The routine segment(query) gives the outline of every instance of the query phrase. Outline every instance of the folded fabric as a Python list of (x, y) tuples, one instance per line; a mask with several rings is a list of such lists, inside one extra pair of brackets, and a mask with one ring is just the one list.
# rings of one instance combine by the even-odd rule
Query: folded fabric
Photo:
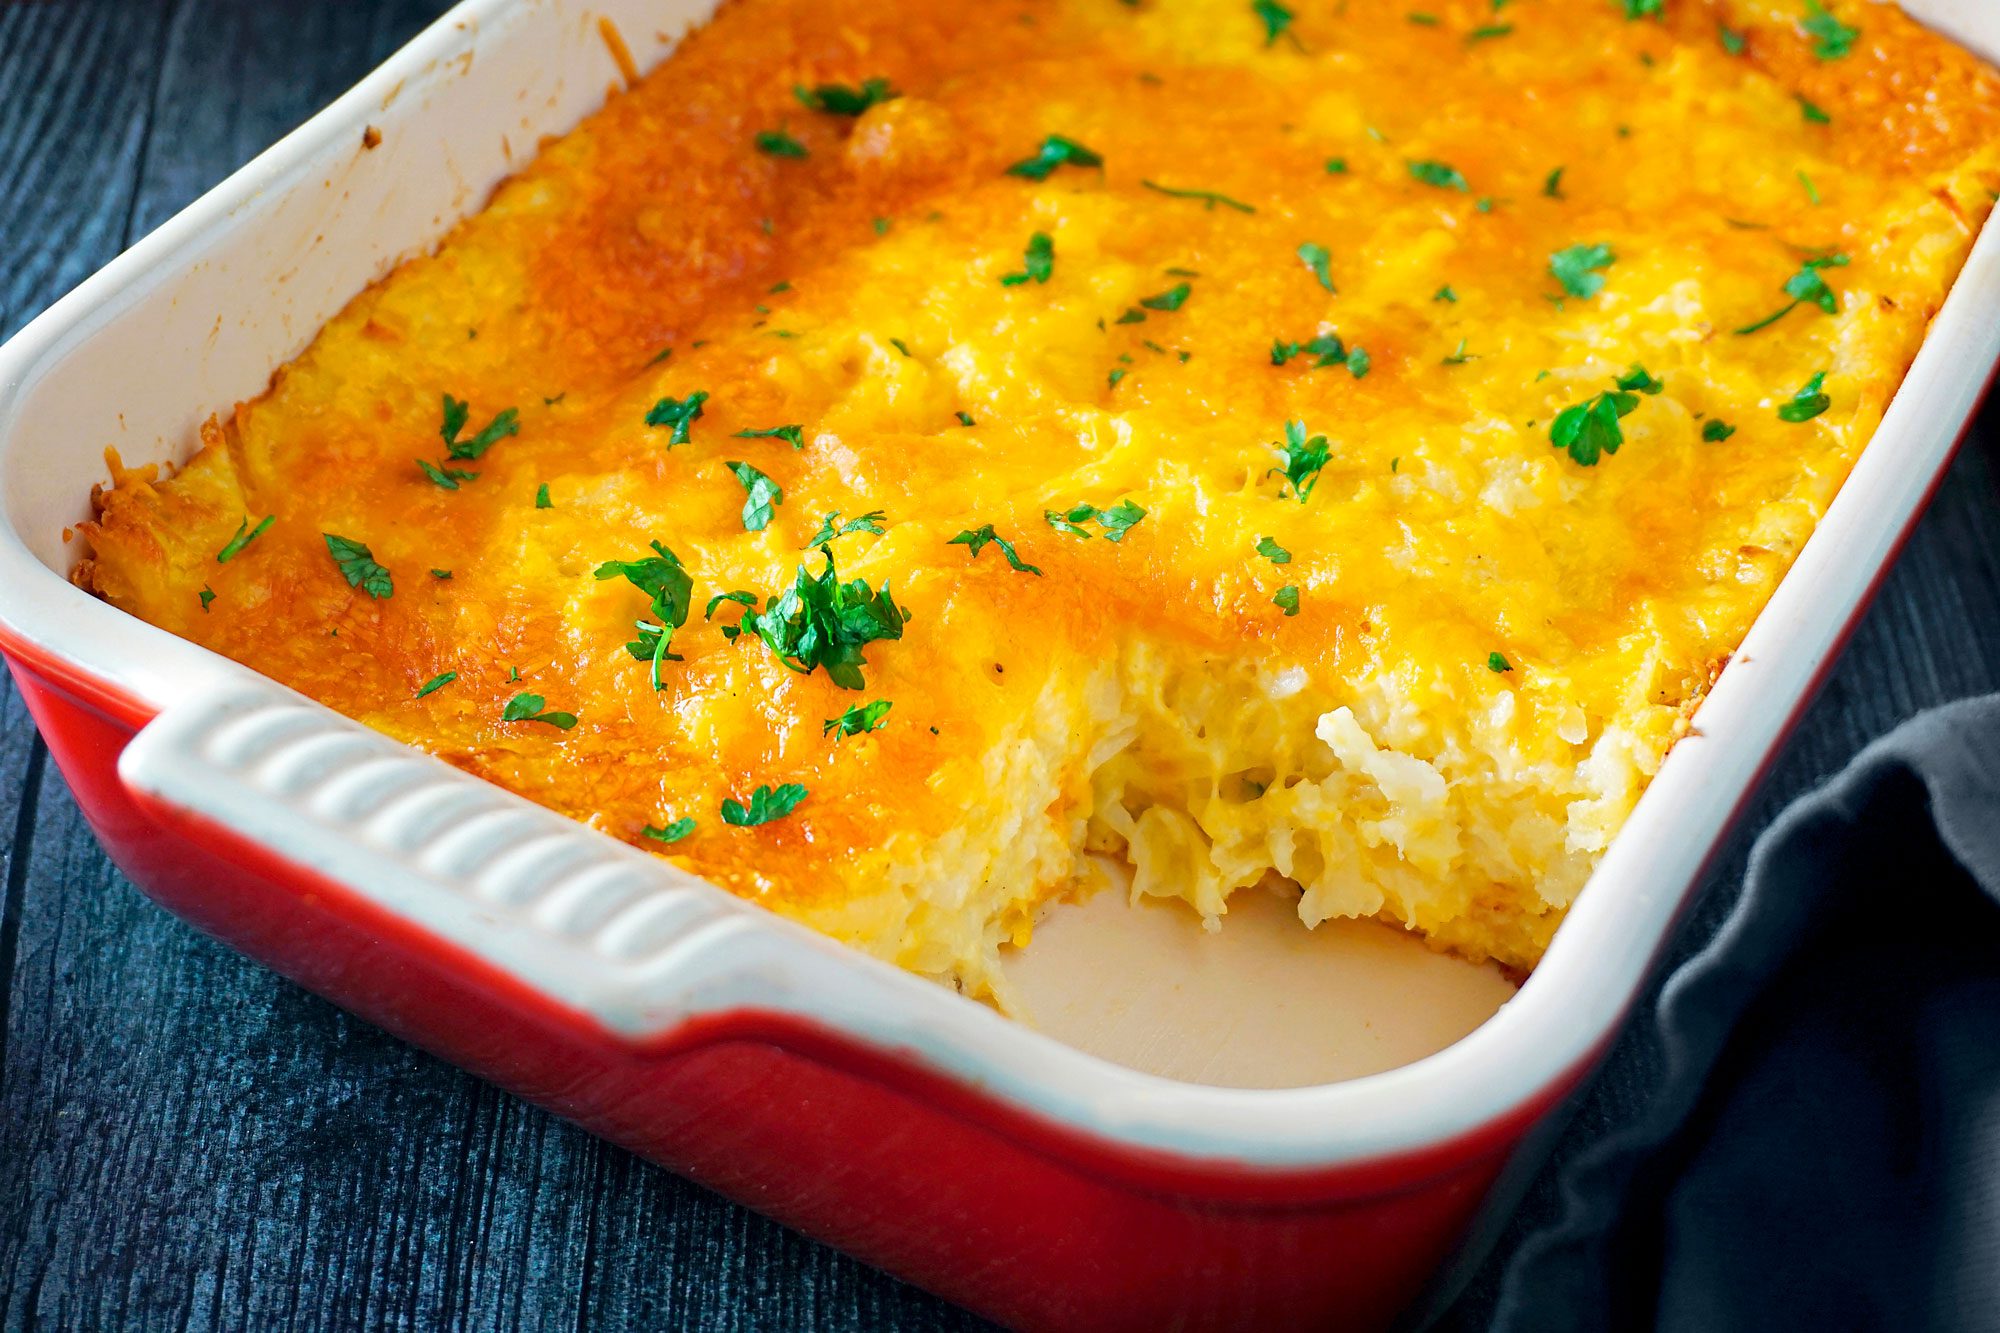
[[(1652, 1014), (1653, 1086), (1640, 1114), (1566, 1147), (1537, 1186), (1547, 1218), (1515, 1230), (1473, 1291), (1439, 1322), (1446, 1327), (1541, 1333), (1553, 1330), (2000, 1329), (2000, 695), (1928, 711), (1867, 748), (1840, 776), (1792, 804), (1754, 844), (1743, 892), (1715, 938), (1667, 979)], [(1571, 1134), (1594, 1133), (1581, 1116)]]

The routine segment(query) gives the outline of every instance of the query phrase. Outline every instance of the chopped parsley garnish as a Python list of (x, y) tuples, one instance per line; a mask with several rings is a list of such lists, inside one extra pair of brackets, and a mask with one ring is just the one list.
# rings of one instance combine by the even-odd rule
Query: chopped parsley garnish
[(1191, 291), (1191, 284), (1182, 282), (1167, 290), (1141, 299), (1139, 304), (1147, 309), (1163, 312), (1174, 312), (1181, 308)]
[(1306, 242), (1299, 246), (1296, 253), (1326, 291), (1331, 292), (1336, 290), (1330, 274), (1330, 252), (1325, 247), (1313, 242)]
[(1114, 322), (1122, 325), (1144, 322), (1146, 315), (1136, 307), (1130, 307)]
[(650, 598), (653, 621), (635, 621), (638, 637), (625, 645), (633, 659), (651, 662), (650, 677), (656, 690), (665, 688), (660, 675), (661, 662), (684, 660), (669, 650), (674, 632), (684, 626), (691, 608), (692, 580), (677, 555), (657, 540), (649, 543), (656, 555), (633, 561), (606, 561), (594, 571), (598, 582), (622, 577)]
[(1252, 0), (1250, 7), (1256, 17), (1262, 21), (1266, 36), (1266, 48), (1270, 47), (1288, 30), (1295, 17), (1294, 13), (1276, 0)]
[(1345, 174), (1348, 170), (1348, 165), (1345, 157), (1336, 157), (1325, 160), (1325, 171), (1329, 174)]
[(1836, 252), (1806, 260), (1798, 272), (1786, 281), (1782, 289), (1784, 293), (1793, 298), (1791, 302), (1763, 319), (1734, 331), (1737, 336), (1753, 334), (1777, 322), (1801, 304), (1811, 303), (1830, 315), (1839, 311), (1839, 297), (1824, 280), (1821, 270), (1848, 266), (1850, 260), (1845, 254)]
[(217, 595), (210, 586), (205, 584), (198, 594), (201, 607), (205, 613), (209, 611), (212, 603)]
[(975, 559), (989, 543), (997, 547), (1013, 570), (1039, 576), (1043, 573), (1039, 568), (1021, 560), (1015, 548), (1010, 541), (997, 535), (994, 526), (989, 523), (975, 529), (963, 530), (946, 543), (967, 545), (971, 557)]
[(1593, 398), (1565, 409), (1552, 422), (1549, 439), (1556, 448), (1567, 451), (1572, 460), (1582, 466), (1595, 466), (1602, 454), (1615, 454), (1624, 441), (1620, 420), (1636, 409), (1640, 399), (1636, 394), (1622, 389), (1598, 394)]
[(565, 731), (573, 728), (578, 720), (574, 714), (558, 711), (545, 711), (545, 700), (540, 694), (524, 693), (515, 696), (507, 702), (503, 709), (502, 722), (539, 722)]
[(1570, 296), (1587, 299), (1595, 296), (1604, 288), (1605, 280), (1600, 271), (1616, 262), (1616, 256), (1609, 246), (1600, 244), (1570, 246), (1551, 254), (1548, 269)]
[(1810, 202), (1816, 207), (1821, 205), (1823, 201), (1820, 193), (1816, 185), (1807, 173), (1802, 169), (1796, 172), (1797, 177), (1806, 191)]
[(1079, 142), (1061, 135), (1050, 134), (1044, 140), (1034, 155), (1008, 166), (1005, 173), (1038, 181), (1045, 180), (1060, 166), (1096, 167), (1102, 165), (1103, 159), (1099, 154)]
[(793, 91), (798, 101), (809, 109), (856, 118), (875, 105), (895, 99), (899, 95), (885, 78), (869, 78), (856, 88), (841, 84), (822, 84), (809, 89), (801, 85), (795, 85)]
[(822, 737), (832, 736), (836, 741), (845, 737), (865, 734), (880, 729), (893, 705), (890, 700), (876, 700), (863, 705), (851, 705), (837, 717), (823, 721)]
[(1052, 274), (1054, 253), (1052, 238), (1047, 233), (1037, 232), (1030, 237), (1024, 252), (1024, 267), (1022, 271), (1005, 274), (1000, 279), (1001, 284), (1007, 286), (1021, 285), (1031, 281), (1038, 283), (1046, 283)]
[(1712, 419), (1703, 424), (1702, 439), (1707, 442), (1722, 442), (1734, 435), (1737, 428), (1718, 419)]
[(857, 691), (865, 687), (861, 667), (867, 663), (861, 649), (870, 642), (900, 639), (909, 614), (895, 604), (887, 583), (876, 593), (863, 578), (840, 583), (831, 551), (824, 551), (827, 565), (816, 577), (801, 564), (789, 589), (770, 599), (762, 613), (754, 609), (755, 596), (742, 592), (719, 594), (709, 602), (709, 615), (721, 601), (744, 604), (745, 612), (736, 626), (723, 626), (724, 638), (732, 640), (743, 634), (755, 635), (790, 669), (803, 675), (823, 667), (836, 686)]
[(421, 686), (412, 698), (420, 699), (434, 692), (451, 683), (457, 679), (457, 673), (448, 671), (435, 676)]
[(1355, 344), (1349, 348), (1345, 364), (1353, 378), (1358, 379), (1364, 377), (1370, 370), (1372, 363), (1369, 355), (1365, 348)]
[(685, 816), (672, 820), (664, 826), (644, 825), (640, 831), (641, 835), (649, 839), (665, 844), (675, 843), (691, 835), (698, 824), (694, 818)]
[(1263, 536), (1256, 542), (1255, 549), (1258, 554), (1270, 560), (1273, 564), (1282, 565), (1289, 563), (1292, 558), (1291, 553), (1269, 536)]
[(502, 410), (483, 428), (469, 439), (461, 439), (460, 435), (468, 421), (469, 404), (446, 393), (443, 397), (443, 410), (440, 434), (447, 446), (451, 459), (476, 460), (501, 439), (518, 434), (518, 409), (511, 407)]
[(1140, 183), (1143, 187), (1170, 197), (1201, 201), (1210, 212), (1217, 204), (1248, 214), (1254, 214), (1257, 210), (1252, 205), (1216, 192), (1197, 189), (1169, 187), (1143, 178)]
[(1297, 585), (1287, 585), (1277, 590), (1271, 599), (1273, 603), (1280, 608), (1287, 617), (1296, 616), (1299, 610), (1300, 598), (1300, 590)]
[(538, 486), (534, 502), (537, 509), (553, 508), (548, 485), (544, 483)]
[(778, 158), (803, 159), (810, 155), (806, 146), (787, 131), (780, 129), (761, 131), (755, 137), (756, 148), (767, 155)]
[(887, 341), (905, 358), (910, 358), (912, 355), (906, 343), (900, 338), (891, 337)]
[(441, 581), (451, 579), (453, 576), (452, 571), (448, 569), (442, 569), (434, 568), (429, 571), (433, 578)]
[(726, 824), (741, 827), (759, 826), (790, 814), (807, 796), (808, 790), (800, 784), (786, 783), (774, 789), (768, 785), (759, 785), (752, 793), (747, 806), (733, 798), (724, 799), (721, 806), (721, 815)]
[(1799, 26), (1813, 41), (1814, 54), (1823, 61), (1845, 57), (1851, 53), (1854, 44), (1861, 34), (1858, 29), (1844, 24), (1829, 12), (1819, 0), (1805, 0), (1804, 15)]
[(1127, 531), (1145, 517), (1146, 511), (1128, 499), (1102, 511), (1087, 503), (1079, 503), (1065, 511), (1047, 510), (1044, 516), (1050, 526), (1061, 532), (1087, 539), (1093, 535), (1081, 525), (1094, 520), (1100, 524), (1107, 539), (1115, 543), (1121, 540)]
[(1126, 368), (1120, 367), (1110, 371), (1107, 376), (1107, 387), (1113, 389), (1130, 373)]
[(840, 511), (836, 510), (826, 514), (819, 529), (805, 545), (804, 549), (825, 549), (831, 542), (839, 537), (859, 532), (881, 535), (886, 530), (880, 525), (885, 516), (884, 511), (871, 511), (845, 523), (840, 523)]
[(971, 427), (976, 426), (976, 421), (965, 410), (959, 410), (953, 413), (962, 426)]
[(239, 528), (229, 541), (221, 548), (216, 557), (217, 563), (227, 563), (238, 555), (252, 542), (275, 522), (275, 513), (260, 521), (254, 529), (250, 528), (247, 516), (239, 523)]
[(1542, 193), (1545, 197), (1558, 200), (1563, 200), (1567, 197), (1562, 193), (1561, 184), (1566, 168), (1560, 166), (1549, 173), (1544, 182)]
[(1617, 378), (1616, 385), (1619, 390), (1643, 393), (1649, 395), (1657, 395), (1665, 389), (1664, 381), (1653, 376), (1640, 364), (1635, 362), (1627, 373)]
[(1305, 424), (1301, 419), (1286, 422), (1286, 442), (1281, 446), (1276, 446), (1284, 456), (1284, 465), (1268, 469), (1265, 476), (1280, 472), (1289, 484), (1293, 495), (1304, 504), (1317, 483), (1320, 473), (1330, 460), (1330, 448), (1325, 435), (1307, 436)]
[(417, 464), (426, 477), (434, 484), (446, 490), (458, 490), (460, 482), (476, 479), (478, 474), (469, 470), (447, 466), (442, 468), (424, 459), (416, 459)]
[(1461, 337), (1453, 353), (1442, 359), (1442, 364), (1449, 366), (1463, 365), (1478, 357), (1467, 352), (1468, 340)]
[(1273, 341), (1269, 359), (1274, 366), (1283, 366), (1296, 357), (1309, 356), (1313, 358), (1312, 368), (1316, 369), (1345, 364), (1349, 354), (1338, 334), (1326, 333), (1304, 342)]
[(673, 427), (668, 447), (690, 442), (690, 428), (693, 422), (704, 415), (703, 405), (710, 395), (705, 391), (695, 391), (682, 400), (664, 396), (645, 415), (645, 423), (651, 427), (669, 426)]
[(1747, 48), (1746, 35), (1731, 28), (1725, 23), (1717, 22), (1718, 38), (1725, 52), (1732, 56), (1741, 56)]
[(1406, 14), (1406, 21), (1414, 25), (1432, 27), (1438, 26), (1440, 21), (1437, 15), (1426, 12), (1413, 11)]
[(332, 534), (323, 534), (328, 550), (349, 585), (367, 593), (371, 598), (384, 599), (392, 595), (393, 589), (391, 572), (375, 561), (368, 547), (360, 542)]
[(1469, 182), (1457, 169), (1444, 162), (1432, 160), (1408, 160), (1406, 165), (1410, 175), (1419, 182), (1436, 187), (1453, 189), (1463, 192), (1470, 192)]
[(1831, 398), (1822, 390), (1828, 372), (1822, 371), (1812, 376), (1793, 396), (1790, 400), (1780, 405), (1777, 411), (1778, 418), (1789, 423), (1802, 423), (1823, 414), (1831, 406)]
[(1434, 302), (1456, 303), (1458, 298), (1451, 285), (1445, 285), (1434, 293), (1432, 298)]
[(1622, 0), (1623, 11), (1628, 20), (1635, 20), (1648, 17), (1664, 20), (1665, 8), (1665, 0)]
[(1468, 44), (1505, 37), (1515, 32), (1512, 24), (1490, 24), (1475, 28), (1468, 32), (1465, 39)]
[(1802, 95), (1795, 95), (1795, 99), (1800, 106), (1803, 117), (1808, 123), (1824, 125), (1831, 124), (1831, 116), (1817, 105)]
[(784, 501), (784, 492), (771, 478), (750, 464), (727, 460), (726, 465), (746, 491), (746, 498), (741, 511), (741, 520), (745, 531), (755, 532), (765, 529), (775, 515), (775, 508)]
[(1489, 670), (1497, 674), (1511, 672), (1513, 668), (1507, 658), (1497, 650), (1489, 653), (1486, 664)]
[(784, 440), (796, 450), (804, 449), (803, 424), (788, 424), (764, 429), (744, 429), (734, 433), (734, 438), (775, 438)]

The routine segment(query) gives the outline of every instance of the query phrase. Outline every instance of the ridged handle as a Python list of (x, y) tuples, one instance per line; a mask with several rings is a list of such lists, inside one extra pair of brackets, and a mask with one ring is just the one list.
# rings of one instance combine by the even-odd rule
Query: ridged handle
[[(739, 1003), (774, 961), (770, 952), (816, 945), (788, 925), (673, 867), (370, 729), (273, 682), (251, 678), (229, 681), (176, 703), (143, 728), (121, 756), (120, 776), (136, 797), (219, 826), (406, 920), (629, 1039), (656, 1039), (693, 1014)], [(779, 986), (768, 998), (774, 1007), (791, 1007)]]

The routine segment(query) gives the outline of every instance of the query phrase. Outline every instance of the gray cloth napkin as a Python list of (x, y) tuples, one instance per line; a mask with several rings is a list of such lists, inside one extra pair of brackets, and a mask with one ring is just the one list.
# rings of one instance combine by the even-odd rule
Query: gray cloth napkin
[(1530, 1193), (1543, 1196), (1542, 1218), (1516, 1227), (1439, 1328), (1545, 1333), (1553, 1330), (2000, 1329), (2000, 695), (1928, 711), (1870, 746), (1836, 778), (1792, 804), (1754, 844), (1743, 893), (1715, 938), (1667, 979), (1655, 1009), (1637, 1019), (1660, 1052), (1643, 1114), (1611, 1126), (1572, 1125), (1572, 1141)]

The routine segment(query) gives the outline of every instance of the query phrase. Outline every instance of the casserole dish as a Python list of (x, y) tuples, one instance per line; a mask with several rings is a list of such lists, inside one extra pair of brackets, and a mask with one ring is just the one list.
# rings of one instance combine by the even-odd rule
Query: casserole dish
[[(1610, 892), (1588, 895), (1522, 996), (1470, 1041), (1408, 1069), (1334, 1088), (1243, 1094), (1175, 1085), (1098, 1065), (944, 994), (860, 961), (320, 711), (270, 684), (83, 599), (60, 581), (59, 524), (74, 520), (103, 440), (144, 461), (190, 435), (200, 405), (245, 395), (383, 261), (441, 226), (397, 181), (458, 171), (471, 197), (507, 164), (506, 147), (434, 128), (489, 123), (495, 106), (536, 105), (522, 131), (565, 126), (614, 67), (594, 16), (553, 7), (465, 10), (331, 112), (51, 313), (8, 352), (5, 415), (10, 653), (52, 746), (114, 854), (165, 902), (341, 1002), (597, 1129), (948, 1294), (1015, 1322), (1247, 1322), (1334, 1312), (1366, 1324), (1400, 1304), (1463, 1220), (1522, 1127), (1563, 1092), (1605, 1040), (1715, 835), (1937, 475), (1991, 356), (1991, 237), (1975, 254), (1876, 443), (1602, 868)], [(210, 312), (274, 292), (268, 315), (211, 327)], [(115, 366), (128, 413), (115, 423), (100, 388)], [(1017, 1255), (1019, 1276), (994, 1275), (993, 1254)], [(113, 769), (125, 732), (146, 727)]]

